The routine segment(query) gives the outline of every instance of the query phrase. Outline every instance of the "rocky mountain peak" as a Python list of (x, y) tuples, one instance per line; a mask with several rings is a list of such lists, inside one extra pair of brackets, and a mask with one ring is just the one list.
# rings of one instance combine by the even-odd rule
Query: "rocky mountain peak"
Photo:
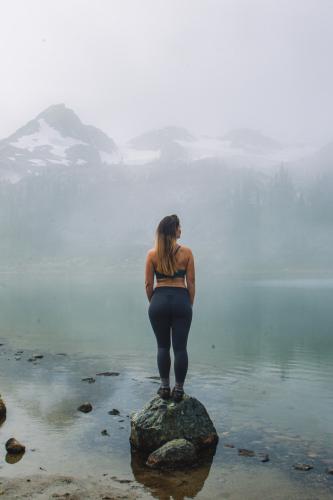
[(64, 103), (60, 103), (49, 107), (37, 115), (36, 120), (44, 119), (50, 126), (56, 129), (65, 137), (67, 136), (80, 138), (80, 136), (85, 127), (79, 118), (73, 110), (67, 107)]
[(41, 168), (48, 166), (64, 165), (69, 167), (78, 165), (94, 167), (104, 164), (112, 164), (117, 163), (121, 160), (120, 153), (115, 143), (109, 136), (99, 129), (91, 125), (84, 125), (72, 109), (68, 108), (63, 102), (46, 108), (33, 119), (14, 133), (0, 142), (0, 176), (15, 182), (29, 173), (34, 173)]

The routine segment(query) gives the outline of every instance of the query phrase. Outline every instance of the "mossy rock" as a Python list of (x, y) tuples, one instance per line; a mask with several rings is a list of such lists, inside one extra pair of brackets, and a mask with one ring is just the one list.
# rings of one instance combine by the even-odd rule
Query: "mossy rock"
[(175, 468), (180, 466), (192, 464), (197, 461), (197, 455), (195, 447), (193, 444), (185, 439), (175, 439), (166, 443), (149, 455), (146, 465), (152, 468)]
[(139, 411), (131, 415), (131, 430), (130, 441), (131, 445), (137, 449), (148, 452), (153, 451), (160, 447), (164, 444), (175, 439), (185, 439), (194, 445), (197, 449), (212, 447), (216, 445), (218, 441), (218, 435), (205, 407), (200, 401), (195, 398), (185, 394), (182, 401), (175, 403), (172, 399), (166, 400), (161, 399), (158, 395), (154, 397)]

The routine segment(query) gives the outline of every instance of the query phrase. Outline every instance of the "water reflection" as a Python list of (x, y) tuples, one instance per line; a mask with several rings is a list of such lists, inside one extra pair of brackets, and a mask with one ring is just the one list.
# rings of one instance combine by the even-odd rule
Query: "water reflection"
[[(192, 325), (188, 344), (191, 362), (209, 364), (221, 370), (249, 370), (260, 363), (269, 363), (273, 366), (281, 365), (282, 377), (288, 376), (288, 370), (293, 369), (295, 363), (306, 368), (326, 363), (326, 369), (333, 373), (332, 355), (333, 349), (333, 310), (330, 305), (333, 298), (333, 280), (232, 281), (224, 279), (219, 281), (213, 276), (198, 276), (198, 288)], [(115, 275), (107, 274), (72, 276), (55, 275), (49, 276), (2, 276), (1, 280), (6, 282), (6, 287), (0, 287), (0, 299), (2, 306), (1, 333), (17, 341), (17, 346), (28, 347), (32, 344), (48, 350), (90, 354), (119, 353), (139, 353), (143, 355), (155, 352), (155, 339), (148, 320), (147, 311), (148, 302), (144, 294), (141, 275)]]
[(203, 489), (205, 482), (209, 475), (216, 449), (200, 451), (201, 465), (177, 471), (167, 471), (150, 469), (145, 464), (147, 456), (132, 452), (131, 457), (131, 467), (136, 481), (148, 488), (151, 494), (156, 498), (160, 500), (168, 500), (172, 498), (176, 500), (182, 500), (186, 498), (194, 498)]
[(7, 453), (5, 457), (5, 461), (9, 464), (15, 464), (21, 460), (24, 455), (24, 453), (19, 453), (13, 454)]

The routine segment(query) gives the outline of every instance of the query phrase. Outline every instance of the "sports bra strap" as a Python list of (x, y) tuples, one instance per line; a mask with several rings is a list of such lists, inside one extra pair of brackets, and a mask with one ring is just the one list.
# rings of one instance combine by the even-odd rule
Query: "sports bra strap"
[[(177, 275), (184, 276), (186, 275), (186, 269), (181, 269), (176, 271), (174, 276), (178, 277), (177, 276)], [(159, 273), (154, 267), (154, 271), (155, 273), (157, 278), (160, 277), (160, 278), (165, 277), (173, 278), (171, 277), (173, 276), (168, 276), (162, 273)], [(175, 255), (181, 246), (182, 245), (178, 245), (177, 249), (175, 250), (174, 255)]]

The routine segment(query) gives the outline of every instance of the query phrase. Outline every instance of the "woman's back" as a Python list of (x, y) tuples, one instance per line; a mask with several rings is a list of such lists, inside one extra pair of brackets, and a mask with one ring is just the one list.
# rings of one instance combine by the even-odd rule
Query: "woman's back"
[(156, 278), (157, 284), (156, 286), (181, 286), (185, 287), (185, 276), (187, 282), (194, 282), (194, 267), (193, 256), (192, 252), (190, 248), (184, 245), (178, 245), (175, 251), (175, 257), (176, 271), (173, 276), (169, 276), (156, 270), (158, 267), (158, 262), (157, 253), (155, 249), (150, 249), (150, 255)]

